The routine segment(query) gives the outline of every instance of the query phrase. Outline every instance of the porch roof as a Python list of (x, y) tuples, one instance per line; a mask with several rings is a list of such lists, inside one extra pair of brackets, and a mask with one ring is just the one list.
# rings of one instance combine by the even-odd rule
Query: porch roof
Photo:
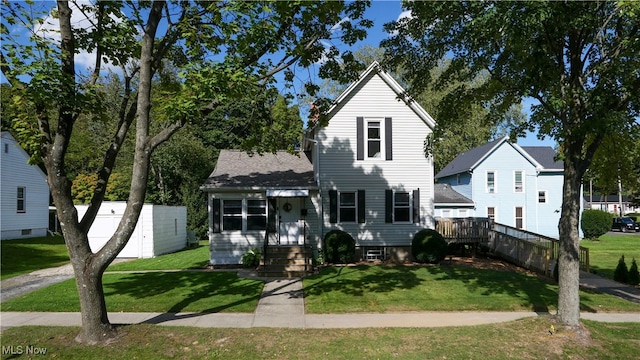
[(206, 191), (225, 190), (249, 188), (255, 189), (259, 188), (263, 189), (312, 188), (317, 188), (314, 178), (313, 167), (306, 155), (302, 152), (291, 154), (285, 151), (279, 151), (275, 153), (252, 154), (239, 150), (222, 150), (217, 161), (216, 167), (200, 188)]
[(446, 184), (436, 183), (434, 186), (434, 205), (439, 206), (447, 205), (449, 206), (453, 205), (464, 206), (472, 206), (475, 204), (472, 200), (452, 189), (450, 185)]

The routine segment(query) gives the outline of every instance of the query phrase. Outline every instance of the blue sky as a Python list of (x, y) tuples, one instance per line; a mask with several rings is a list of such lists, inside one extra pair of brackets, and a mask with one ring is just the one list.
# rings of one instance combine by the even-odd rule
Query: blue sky
[[(384, 24), (398, 19), (402, 12), (401, 2), (398, 0), (389, 1), (383, 0), (372, 1), (371, 7), (366, 12), (365, 17), (373, 21), (374, 25), (369, 31), (366, 39), (354, 45), (352, 50), (355, 51), (359, 48), (366, 45), (378, 47), (381, 40), (389, 36), (383, 29)], [(538, 140), (535, 133), (530, 133), (527, 137), (518, 140), (518, 145), (529, 146), (555, 146), (555, 142), (552, 139)], [(78, 54), (75, 62), (81, 63), (85, 60), (91, 60), (89, 54)], [(525, 109), (529, 109), (530, 101), (525, 102)], [(0, 82), (6, 82), (5, 76), (0, 76)], [(42, 3), (43, 6), (49, 3)], [(51, 1), (50, 5), (55, 5)], [(87, 56), (90, 58), (85, 59)]]
[[(366, 45), (375, 46), (379, 46), (380, 41), (389, 36), (383, 29), (383, 25), (391, 21), (397, 20), (403, 11), (401, 5), (400, 1), (394, 1), (378, 0), (372, 2), (371, 6), (366, 12), (365, 17), (373, 21), (374, 25), (369, 31), (367, 38), (362, 42), (358, 43), (355, 47), (360, 47)], [(547, 138), (543, 140), (537, 139), (536, 133), (528, 133), (526, 138), (522, 138), (518, 139), (518, 144), (522, 146), (550, 146), (555, 147), (556, 143), (553, 139)], [(533, 101), (524, 101), (524, 107), (527, 111)]]

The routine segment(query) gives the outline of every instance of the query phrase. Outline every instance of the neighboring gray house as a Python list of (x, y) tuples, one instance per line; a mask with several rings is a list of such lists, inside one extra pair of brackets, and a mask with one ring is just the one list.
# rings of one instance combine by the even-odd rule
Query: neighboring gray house
[(519, 146), (511, 142), (505, 137), (490, 142), (459, 155), (435, 176), (437, 183), (449, 185), (450, 189), (474, 203), (474, 208), (467, 202), (463, 205), (436, 203), (436, 217), (464, 217), (471, 216), (492, 218), (496, 222), (548, 236), (557, 238), (561, 207), (564, 171), (562, 162), (555, 159), (556, 153), (552, 147), (544, 146)]
[(474, 201), (461, 194), (456, 191), (448, 184), (436, 183), (434, 187), (435, 194), (434, 199), (434, 213), (436, 217), (448, 218), (455, 217), (475, 217), (475, 205)]
[(29, 156), (10, 133), (1, 131), (0, 160), (1, 165), (0, 170), (0, 240), (46, 236), (48, 227), (49, 201), (49, 189), (44, 172), (37, 166), (28, 164)]
[(200, 189), (209, 194), (211, 264), (239, 263), (242, 255), (250, 249), (263, 246), (266, 236), (272, 246), (299, 244), (310, 246), (316, 251), (321, 248), (323, 235), (335, 228), (351, 233), (363, 255), (370, 249), (387, 251), (390, 257), (406, 257), (414, 234), (422, 228), (434, 228), (433, 207), (433, 159), (424, 155), (423, 143), (435, 126), (435, 122), (416, 102), (409, 98), (397, 82), (375, 62), (366, 71), (337, 98), (327, 114), (329, 119), (327, 127), (312, 124), (305, 134), (302, 153), (295, 155), (284, 152), (251, 156), (239, 151), (222, 151), (213, 172)]

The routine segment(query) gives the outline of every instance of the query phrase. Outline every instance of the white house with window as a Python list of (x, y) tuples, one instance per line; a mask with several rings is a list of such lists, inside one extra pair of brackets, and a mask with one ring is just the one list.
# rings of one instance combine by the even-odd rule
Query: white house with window
[(242, 255), (252, 248), (262, 247), (266, 240), (270, 246), (297, 245), (310, 246), (316, 250), (321, 248), (323, 235), (334, 229), (346, 230), (356, 241), (356, 246), (364, 253), (369, 249), (383, 250), (391, 257), (406, 258), (414, 234), (421, 229), (434, 227), (433, 208), (434, 191), (433, 160), (424, 155), (423, 143), (435, 126), (435, 122), (416, 102), (412, 100), (394, 79), (375, 62), (337, 98), (328, 113), (328, 126), (311, 123), (305, 134), (302, 153), (294, 154), (283, 152), (261, 155), (229, 150), (222, 151), (213, 172), (201, 188), (209, 196), (211, 264), (239, 263)]
[(48, 227), (49, 197), (49, 190), (45, 174), (38, 166), (28, 164), (29, 156), (25, 150), (19, 145), (14, 137), (8, 132), (1, 132), (0, 159), (0, 214), (1, 240), (46, 236)]
[(563, 172), (563, 163), (555, 159), (556, 154), (552, 147), (544, 146), (519, 146), (510, 142), (505, 136), (459, 155), (435, 176), (438, 186), (446, 186), (460, 197), (467, 200), (463, 205), (440, 202), (436, 192), (436, 217), (464, 217), (464, 214), (474, 214), (468, 216), (488, 217), (499, 223), (552, 237), (558, 237), (558, 226), (562, 202)]

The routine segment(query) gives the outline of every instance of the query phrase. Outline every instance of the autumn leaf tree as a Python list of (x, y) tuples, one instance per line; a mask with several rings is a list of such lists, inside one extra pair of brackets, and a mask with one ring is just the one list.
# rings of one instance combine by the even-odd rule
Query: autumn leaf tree
[[(12, 101), (25, 110), (15, 112), (12, 124), (24, 146), (37, 149), (34, 156), (41, 158), (47, 171), (47, 178), (74, 271), (81, 306), (82, 329), (76, 340), (92, 344), (110, 342), (118, 333), (109, 322), (102, 285), (102, 273), (125, 246), (135, 227), (145, 199), (152, 153), (186, 124), (197, 124), (220, 105), (237, 98), (259, 92), (274, 85), (275, 74), (282, 74), (283, 80), (291, 82), (301, 77), (297, 70), (318, 64), (320, 76), (355, 78), (362, 69), (358, 64), (348, 65), (352, 58), (348, 52), (339, 52), (336, 46), (325, 47), (319, 40), (329, 43), (341, 41), (349, 45), (365, 37), (371, 22), (361, 18), (369, 3), (355, 2), (185, 1), (146, 1), (48, 2), (2, 3), (2, 51), (0, 61), (2, 72), (12, 88)], [(122, 83), (115, 115), (109, 120), (115, 125), (104, 150), (87, 213), (80, 219), (74, 207), (66, 161), (67, 151), (75, 140), (73, 130), (88, 112), (97, 117), (106, 112), (108, 107), (102, 101), (104, 78), (109, 72), (119, 74)], [(126, 210), (114, 234), (102, 248), (94, 252), (90, 249), (87, 234), (102, 202), (118, 155), (129, 132), (134, 140), (135, 148)], [(161, 71), (166, 65), (179, 69), (180, 79), (162, 88), (164, 101), (153, 104), (151, 94)], [(92, 56), (91, 65), (76, 62)], [(305, 86), (311, 90), (315, 86), (309, 81)], [(151, 116), (152, 111), (165, 116)]]
[[(393, 35), (382, 43), (392, 65), (401, 65), (411, 83), (410, 92), (417, 93), (435, 82), (437, 87), (459, 82), (455, 101), (461, 104), (480, 100), (491, 104), (490, 111), (497, 119), (514, 104), (519, 104), (525, 97), (535, 100), (529, 120), (515, 131), (537, 130), (540, 137), (551, 137), (559, 143), (560, 155), (564, 163), (563, 202), (559, 224), (560, 237), (558, 315), (563, 324), (573, 326), (579, 325), (579, 223), (582, 179), (599, 147), (607, 137), (617, 139), (637, 131), (640, 106), (640, 3), (628, 1), (557, 2), (553, 1), (507, 2), (498, 1), (430, 2), (409, 1), (402, 3), (411, 15), (384, 26)], [(429, 72), (443, 59), (450, 61), (450, 67), (435, 80)], [(466, 83), (483, 74), (489, 77), (478, 87), (466, 87)], [(446, 116), (440, 116), (438, 121), (464, 121), (453, 111)]]

